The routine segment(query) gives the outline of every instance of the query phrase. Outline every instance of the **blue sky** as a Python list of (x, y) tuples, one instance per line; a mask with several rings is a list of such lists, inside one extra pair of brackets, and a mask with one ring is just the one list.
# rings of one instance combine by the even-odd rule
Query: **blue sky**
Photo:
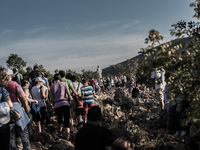
[(0, 0), (0, 59), (0, 66), (6, 66), (6, 61), (11, 53), (17, 54), (27, 62), (27, 66), (33, 67), (35, 63), (43, 65), (46, 70), (53, 73), (55, 69), (69, 69), (81, 72), (82, 69), (95, 71), (98, 64), (102, 68), (124, 61), (137, 55), (140, 48), (146, 47), (143, 40), (147, 37), (149, 29), (157, 29), (164, 38), (164, 42), (175, 38), (168, 35), (172, 24), (181, 20), (190, 21), (194, 13), (193, 8), (188, 6), (193, 0), (75, 0), (22, 0), (18, 1)]

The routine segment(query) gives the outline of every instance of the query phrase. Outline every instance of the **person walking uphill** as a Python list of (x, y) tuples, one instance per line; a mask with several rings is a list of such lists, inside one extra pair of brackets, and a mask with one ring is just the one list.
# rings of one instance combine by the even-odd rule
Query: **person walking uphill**
[(36, 79), (35, 77), (35, 81), (36, 85), (32, 87), (31, 92), (31, 93), (33, 97), (33, 99), (37, 100), (38, 102), (38, 104), (33, 103), (32, 108), (32, 112), (33, 118), (37, 123), (39, 133), (40, 132), (44, 132), (45, 130), (45, 115), (46, 105), (46, 101), (45, 90), (43, 86), (43, 81), (44, 81), (41, 77), (37, 77)]
[(106, 128), (99, 126), (98, 124), (101, 118), (101, 110), (98, 106), (94, 106), (90, 108), (87, 115), (88, 121), (78, 132), (76, 136), (75, 143), (75, 150), (105, 150), (106, 148), (106, 146), (112, 146), (119, 149), (133, 150), (134, 149), (130, 147), (130, 143), (121, 139), (116, 137), (113, 133)]
[(7, 83), (5, 83), (5, 87), (8, 92), (9, 92), (11, 100), (13, 104), (13, 109), (17, 110), (19, 113), (21, 117), (16, 123), (12, 124), (10, 124), (10, 145), (10, 149), (14, 150), (21, 149), (26, 150), (30, 150), (30, 145), (28, 129), (28, 125), (30, 121), (30, 120), (27, 114), (28, 114), (29, 110), (28, 107), (28, 103), (26, 99), (25, 98), (25, 94), (23, 90), (19, 84), (17, 82), (13, 81), (12, 80), (13, 75), (13, 71), (9, 69), (4, 69), (3, 72), (3, 77), (4, 75), (6, 79), (7, 77)]
[(14, 74), (13, 81), (16, 81), (20, 86), (22, 83), (23, 77), (21, 73), (20, 74), (17, 68), (14, 68), (13, 71)]
[[(55, 74), (54, 77), (54, 82), (55, 82), (50, 88), (50, 99), (53, 104), (54, 104), (55, 112), (57, 116), (59, 126), (58, 127), (59, 136), (62, 137), (63, 126), (64, 126), (64, 130), (66, 135), (65, 136), (64, 138), (67, 139), (71, 138), (70, 137), (69, 118), (70, 120), (70, 105), (71, 97), (67, 83), (63, 82), (61, 82), (61, 77), (59, 74)], [(64, 118), (64, 124), (63, 121), (63, 116)]]
[(75, 108), (76, 107), (75, 102), (72, 96), (73, 93), (75, 96), (78, 96), (78, 94), (76, 90), (74, 88), (71, 80), (66, 78), (66, 76), (65, 71), (61, 70), (60, 69), (59, 73), (61, 77), (61, 81), (64, 82), (66, 82), (69, 88), (69, 91), (71, 96), (70, 101), (71, 99), (70, 104), (70, 128), (72, 133), (74, 133), (74, 129), (73, 127), (74, 123), (73, 118), (75, 116), (73, 116)]
[(87, 79), (83, 79), (83, 86), (81, 88), (81, 93), (83, 102), (83, 106), (85, 110), (84, 122), (86, 123), (87, 121), (87, 117), (88, 109), (93, 106), (95, 105), (94, 98), (95, 93), (93, 88), (91, 87), (93, 86), (89, 86), (88, 83), (89, 80)]
[[(13, 105), (8, 92), (7, 91), (3, 86), (4, 86), (4, 77), (0, 76), (0, 106), (1, 104), (0, 111), (0, 148), (3, 150), (9, 150), (10, 138), (10, 130), (9, 126), (10, 116), (10, 111), (13, 107)], [(6, 114), (8, 115), (5, 115)]]

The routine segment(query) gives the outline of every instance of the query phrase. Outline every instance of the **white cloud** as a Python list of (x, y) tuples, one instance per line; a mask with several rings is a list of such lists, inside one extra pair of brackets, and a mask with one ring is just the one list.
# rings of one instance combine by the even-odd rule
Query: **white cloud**
[[(32, 66), (36, 63), (44, 66), (46, 70), (50, 71), (53, 73), (55, 69), (70, 69), (79, 72), (83, 69), (88, 70), (96, 70), (97, 64), (104, 68), (114, 64), (124, 61), (133, 57), (137, 55), (140, 48), (145, 47), (144, 40), (147, 35), (139, 34), (135, 34), (131, 32), (127, 33), (123, 33), (124, 28), (122, 30), (121, 25), (127, 28), (130, 28), (136, 24), (141, 22), (136, 20), (135, 21), (131, 21), (125, 25), (125, 23), (122, 24), (116, 21), (112, 21), (93, 25), (89, 26), (82, 26), (81, 28), (85, 28), (86, 31), (90, 29), (95, 30), (102, 31), (102, 34), (95, 34), (95, 32), (92, 34), (64, 34), (56, 33), (53, 29), (55, 27), (48, 27), (42, 26), (23, 33), (40, 33), (35, 36), (28, 36), (28, 38), (20, 39), (16, 38), (15, 40), (0, 44), (0, 51), (3, 52), (0, 58), (0, 64), (5, 65), (6, 58), (12, 53), (18, 54), (24, 60), (27, 62), (27, 66)], [(104, 29), (106, 29), (113, 26), (113, 29), (109, 29), (106, 33)], [(49, 31), (50, 32), (41, 33), (42, 31)], [(64, 26), (62, 29), (66, 29)]]
[(69, 40), (69, 37), (65, 37), (59, 38), (59, 37), (51, 39), (51, 37), (45, 38), (40, 38), (23, 40), (14, 42), (0, 47), (0, 51), (4, 51), (4, 57), (9, 55), (11, 53), (16, 53), (26, 61), (28, 66), (31, 65), (31, 66), (35, 63), (42, 64), (48, 70), (52, 72), (56, 69), (70, 69), (75, 70), (79, 72), (83, 69), (88, 70), (94, 70), (98, 64), (103, 67), (106, 67), (112, 64), (118, 63), (132, 57), (134, 57), (142, 46), (144, 40), (143, 35), (118, 35), (112, 36), (106, 35), (100, 36), (95, 36), (83, 38), (84, 37), (78, 37)]

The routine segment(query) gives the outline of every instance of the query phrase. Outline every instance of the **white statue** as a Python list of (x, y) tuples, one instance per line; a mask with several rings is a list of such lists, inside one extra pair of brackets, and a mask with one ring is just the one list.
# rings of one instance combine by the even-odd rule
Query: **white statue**
[(101, 79), (102, 77), (102, 71), (98, 65), (97, 68), (98, 79)]

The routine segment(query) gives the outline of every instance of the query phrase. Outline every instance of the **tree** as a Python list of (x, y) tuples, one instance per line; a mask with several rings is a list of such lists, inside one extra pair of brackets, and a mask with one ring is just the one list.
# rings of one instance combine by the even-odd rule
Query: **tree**
[(157, 31), (154, 29), (153, 29), (149, 31), (149, 35), (148, 36), (145, 40), (145, 43), (152, 42), (152, 46), (154, 46), (156, 43), (160, 44), (160, 40), (163, 40), (163, 36), (160, 35), (159, 31)]
[(89, 70), (87, 71), (86, 72), (83, 68), (83, 70), (81, 70), (82, 74), (82, 78), (87, 78), (89, 79), (93, 78), (97, 78), (97, 73)]
[(54, 71), (55, 74), (59, 73), (59, 71), (60, 70), (56, 69)]
[(27, 79), (28, 79), (30, 71), (31, 72), (32, 72), (32, 68), (30, 66), (26, 68), (26, 71), (23, 75), (24, 78)]
[(125, 66), (121, 65), (123, 64), (111, 65), (111, 69), (112, 68), (118, 71), (119, 72), (118, 74), (119, 76), (124, 75), (126, 75), (128, 79), (133, 78), (131, 77), (135, 77), (138, 67), (138, 63), (139, 61), (140, 60), (136, 59), (131, 60), (133, 59), (128, 59), (127, 61), (127, 65)]
[(26, 62), (20, 57), (16, 54), (10, 54), (10, 57), (9, 55), (7, 62), (6, 60), (7, 66), (7, 67), (13, 69), (13, 68), (17, 68), (19, 70), (23, 70), (23, 67), (26, 67), (26, 63), (28, 62)]
[[(150, 72), (155, 68), (163, 67), (166, 71), (169, 76), (167, 84), (169, 84), (170, 102), (173, 102), (177, 96), (183, 99), (182, 103), (186, 106), (184, 112), (187, 117), (183, 123), (185, 124), (192, 123), (192, 124), (196, 123), (200, 123), (199, 114), (200, 116), (200, 80), (199, 76), (200, 72), (200, 29), (199, 22), (190, 21), (188, 23), (184, 21), (180, 21), (176, 24), (172, 24), (171, 35), (175, 36), (178, 38), (187, 37), (187, 38), (176, 40), (176, 44), (172, 41), (160, 45), (155, 47), (153, 43), (146, 49), (142, 49), (141, 53), (142, 53), (145, 58), (140, 64), (139, 69), (137, 74), (140, 79), (148, 79), (147, 82), (150, 82)], [(200, 5), (200, 0), (195, 0), (197, 1), (190, 6), (195, 7), (195, 17), (199, 19)], [(153, 42), (156, 40), (152, 40), (149, 42)]]

